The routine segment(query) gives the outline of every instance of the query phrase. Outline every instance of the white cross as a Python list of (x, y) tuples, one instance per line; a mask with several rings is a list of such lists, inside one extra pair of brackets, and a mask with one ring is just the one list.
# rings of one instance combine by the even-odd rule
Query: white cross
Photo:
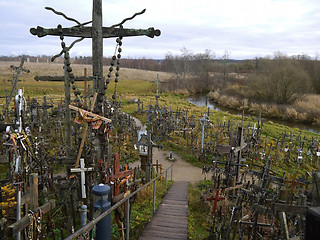
[(92, 166), (91, 168), (85, 168), (85, 165), (84, 160), (82, 157), (80, 160), (80, 168), (78, 168), (70, 169), (72, 173), (75, 172), (80, 172), (81, 174), (81, 186), (82, 198), (86, 198), (85, 181), (85, 172), (87, 171), (91, 171), (93, 170)]

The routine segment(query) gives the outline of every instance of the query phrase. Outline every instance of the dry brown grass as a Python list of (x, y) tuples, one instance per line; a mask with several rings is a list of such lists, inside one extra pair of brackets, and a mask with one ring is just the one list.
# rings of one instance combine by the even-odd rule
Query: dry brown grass
[[(35, 97), (40, 100), (44, 94), (51, 99), (59, 99), (64, 96), (64, 82), (38, 82), (34, 80), (34, 76), (63, 76), (64, 72), (63, 67), (63, 63), (47, 63), (25, 62), (24, 67), (30, 71), (30, 73), (22, 73), (19, 78), (20, 82), (18, 84), (17, 89), (25, 89), (25, 96)], [(163, 72), (158, 72), (141, 70), (124, 68), (120, 68), (119, 87), (117, 91), (123, 93), (125, 90), (127, 93), (140, 91), (139, 90), (143, 81), (155, 82), (157, 78), (157, 74), (159, 74), (159, 80), (162, 82), (170, 78), (171, 74)], [(15, 73), (15, 71), (10, 68), (10, 65), (19, 66), (21, 62), (10, 62), (0, 61), (0, 94), (1, 96), (5, 95), (5, 89), (7, 90), (7, 94), (11, 91), (12, 85), (10, 81), (12, 80)], [(92, 65), (76, 64), (71, 64), (75, 76), (83, 76), (85, 67), (87, 70), (87, 75), (92, 76)], [(114, 89), (114, 77), (113, 75), (107, 91), (110, 92)], [(109, 73), (109, 66), (104, 66), (104, 77)], [(82, 90), (84, 87), (83, 82), (77, 82), (76, 85)], [(144, 86), (147, 84), (142, 84), (144, 91), (149, 91), (150, 87)], [(132, 80), (137, 82), (137, 84), (127, 82)], [(3, 97), (0, 101), (2, 104), (4, 100)], [(92, 88), (92, 83), (88, 82)], [(121, 87), (125, 83), (126, 87)]]
[[(27, 76), (32, 76), (32, 80), (34, 76), (48, 75), (46, 76), (61, 76), (64, 74), (63, 67), (63, 63), (43, 63), (27, 62), (24, 64), (24, 68), (29, 69), (31, 73), (27, 74), (25, 73), (21, 75), (21, 79), (28, 78)], [(160, 81), (165, 81), (172, 76), (170, 73), (150, 71), (134, 69), (124, 68), (120, 68), (120, 76), (119, 80), (137, 80), (156, 81), (157, 77), (158, 73)], [(19, 66), (20, 62), (8, 62), (0, 61), (0, 79), (6, 78), (12, 79), (11, 77), (14, 72), (10, 67), (10, 65)], [(87, 75), (90, 76), (92, 75), (92, 65), (78, 64), (72, 64), (73, 73), (77, 76), (84, 76), (84, 69), (87, 68)], [(104, 75), (106, 76), (109, 71), (109, 66), (104, 66)]]
[(320, 96), (315, 94), (307, 96), (300, 100), (295, 104), (290, 106), (286, 106), (274, 104), (260, 103), (251, 102), (246, 98), (242, 98), (226, 95), (222, 95), (217, 91), (208, 93), (208, 97), (223, 106), (239, 110), (245, 110), (255, 114), (261, 112), (263, 116), (278, 118), (285, 120), (296, 122), (307, 122), (319, 125), (320, 121)]
[(294, 105), (296, 107), (307, 110), (319, 110), (320, 108), (320, 95), (314, 94), (309, 94), (298, 100)]

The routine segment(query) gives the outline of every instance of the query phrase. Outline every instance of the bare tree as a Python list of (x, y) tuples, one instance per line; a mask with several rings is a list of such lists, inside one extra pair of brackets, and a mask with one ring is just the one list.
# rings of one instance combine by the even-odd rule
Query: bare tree
[(268, 67), (268, 71), (267, 75), (259, 78), (259, 81), (255, 81), (255, 89), (256, 93), (261, 99), (280, 104), (287, 104), (292, 103), (309, 91), (311, 84), (310, 79), (308, 75), (304, 70), (301, 64), (298, 60), (289, 58), (283, 55), (276, 54), (274, 59), (269, 62)]

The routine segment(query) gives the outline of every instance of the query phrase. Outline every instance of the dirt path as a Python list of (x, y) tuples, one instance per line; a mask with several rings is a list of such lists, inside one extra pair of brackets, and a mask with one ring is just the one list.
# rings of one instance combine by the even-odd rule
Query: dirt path
[[(185, 161), (177, 154), (173, 153), (173, 157), (176, 161), (170, 161), (168, 160), (169, 152), (167, 151), (159, 150), (155, 148), (154, 150), (153, 148), (153, 163), (157, 163), (157, 159), (160, 164), (162, 164), (163, 169), (164, 169), (168, 168), (172, 163), (173, 165), (173, 180), (176, 181), (189, 181), (190, 183), (194, 183), (200, 181), (204, 179), (201, 168), (200, 168), (193, 166)], [(141, 164), (139, 163), (141, 162), (137, 161), (131, 164), (130, 163), (130, 167), (136, 167)], [(171, 173), (169, 169), (168, 175), (169, 179)]]
[[(157, 161), (162, 165), (163, 169), (164, 169), (168, 168), (172, 163), (173, 165), (173, 180), (176, 181), (189, 181), (190, 183), (194, 183), (200, 181), (204, 179), (201, 168), (200, 168), (193, 166), (185, 161), (177, 154), (173, 152), (173, 157), (175, 161), (168, 161), (169, 153), (170, 152), (155, 148), (153, 150), (153, 161), (154, 165)], [(143, 128), (145, 128), (139, 120), (135, 118), (135, 121), (138, 127)], [(137, 161), (131, 164), (130, 163), (130, 167), (136, 167), (140, 165), (140, 161)], [(168, 176), (170, 179), (170, 174), (171, 172), (169, 169)]]

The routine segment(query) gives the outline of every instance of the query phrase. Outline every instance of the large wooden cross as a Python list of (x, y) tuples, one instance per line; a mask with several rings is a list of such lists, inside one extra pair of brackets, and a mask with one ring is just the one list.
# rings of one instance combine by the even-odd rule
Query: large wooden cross
[[(115, 154), (114, 155), (114, 163), (113, 168), (114, 171), (112, 175), (108, 175), (107, 180), (108, 183), (113, 182), (114, 182), (115, 186), (114, 187), (114, 196), (116, 196), (120, 194), (120, 187), (123, 183), (122, 182), (123, 179), (125, 183), (128, 177), (133, 177), (134, 175), (134, 169), (120, 171), (120, 163), (119, 154), (117, 153)], [(125, 190), (126, 192), (126, 189)]]
[[(92, 27), (84, 27), (88, 23), (82, 24), (74, 19), (71, 19), (77, 23), (77, 25), (69, 28), (62, 28), (60, 24), (57, 28), (46, 29), (39, 26), (36, 28), (31, 28), (30, 33), (39, 37), (49, 36), (48, 35), (61, 37), (66, 36), (71, 37), (92, 38), (92, 57), (93, 79), (93, 92), (97, 92), (98, 94), (96, 110), (97, 114), (104, 115), (102, 104), (105, 93), (105, 83), (103, 75), (103, 39), (106, 38), (121, 37), (136, 36), (140, 36), (144, 35), (152, 38), (161, 34), (160, 30), (152, 28), (144, 29), (126, 29), (121, 26), (124, 22), (133, 18), (137, 15), (144, 13), (145, 10), (132, 16), (133, 17), (125, 19), (119, 24), (114, 25), (111, 27), (102, 27), (102, 0), (93, 0), (92, 21)], [(66, 109), (66, 117), (70, 115), (69, 109)], [(99, 142), (104, 141), (98, 137), (99, 133), (97, 137)], [(70, 137), (66, 136), (67, 141), (70, 141)], [(65, 16), (62, 12), (57, 14)], [(70, 83), (65, 83), (65, 88)], [(50, 8), (46, 9), (52, 10), (56, 13), (56, 11)], [(72, 18), (66, 18), (69, 20)]]
[(75, 165), (75, 169), (76, 168), (79, 166), (79, 162), (82, 152), (85, 141), (87, 135), (88, 129), (88, 123), (90, 119), (92, 120), (93, 118), (96, 122), (96, 120), (101, 120), (110, 123), (111, 121), (111, 120), (102, 116), (97, 115), (92, 112), (94, 108), (97, 97), (97, 92), (95, 92), (93, 98), (90, 108), (90, 111), (87, 111), (83, 109), (76, 107), (72, 105), (69, 105), (69, 108), (76, 111), (80, 112), (85, 116), (89, 116), (89, 118), (84, 120), (87, 120), (86, 124), (85, 122), (85, 127), (83, 131), (82, 138), (78, 153)]
[[(31, 28), (30, 33), (39, 37), (42, 37), (50, 35), (55, 36), (81, 37), (84, 38), (92, 38), (92, 55), (93, 77), (93, 90), (99, 94), (98, 99), (98, 105), (101, 100), (101, 96), (104, 95), (105, 89), (105, 85), (103, 75), (103, 64), (102, 60), (103, 56), (103, 38), (123, 37), (134, 36), (140, 36), (144, 35), (152, 38), (161, 34), (160, 30), (152, 28), (144, 29), (127, 29), (120, 27), (102, 27), (102, 0), (93, 0), (92, 23), (92, 27), (86, 27), (82, 24), (69, 28), (62, 28), (60, 27), (47, 29), (39, 26), (36, 28)], [(140, 12), (143, 13), (144, 11)]]

